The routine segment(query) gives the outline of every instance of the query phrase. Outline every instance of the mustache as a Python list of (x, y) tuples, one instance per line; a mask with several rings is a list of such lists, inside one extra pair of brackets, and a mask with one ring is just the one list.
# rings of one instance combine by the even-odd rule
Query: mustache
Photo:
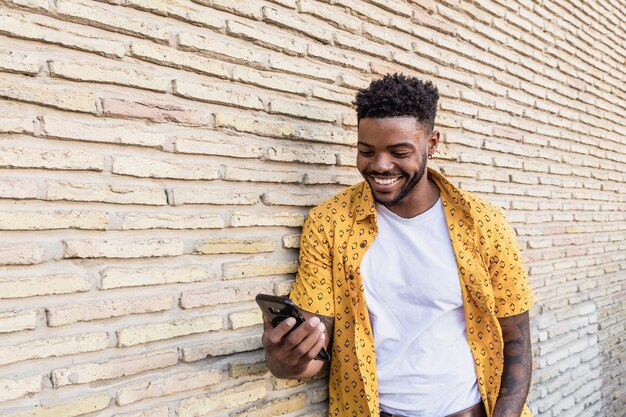
[(364, 171), (365, 175), (381, 177), (392, 177), (405, 176), (405, 174), (401, 172), (388, 172), (368, 171)]

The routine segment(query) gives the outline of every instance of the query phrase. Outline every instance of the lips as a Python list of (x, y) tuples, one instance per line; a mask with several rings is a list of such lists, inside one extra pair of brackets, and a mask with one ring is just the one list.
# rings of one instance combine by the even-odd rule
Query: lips
[(401, 175), (391, 176), (387, 175), (383, 176), (379, 175), (368, 175), (371, 180), (370, 183), (374, 191), (381, 193), (386, 193), (392, 191), (395, 187), (400, 181), (404, 177)]

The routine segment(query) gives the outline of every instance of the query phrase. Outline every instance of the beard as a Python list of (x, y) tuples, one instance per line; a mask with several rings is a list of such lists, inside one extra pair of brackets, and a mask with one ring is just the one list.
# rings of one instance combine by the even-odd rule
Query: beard
[[(418, 171), (412, 176), (411, 176), (407, 182), (394, 199), (390, 200), (382, 200), (378, 198), (374, 195), (374, 199), (377, 203), (387, 207), (393, 206), (401, 202), (405, 198), (406, 198), (419, 182), (422, 178), (426, 172), (427, 166), (427, 153), (424, 153), (421, 159), (420, 163), (420, 167)], [(368, 175), (376, 175), (380, 176), (380, 173), (376, 173), (369, 171), (365, 173)], [(409, 175), (402, 171), (402, 177), (406, 177)]]

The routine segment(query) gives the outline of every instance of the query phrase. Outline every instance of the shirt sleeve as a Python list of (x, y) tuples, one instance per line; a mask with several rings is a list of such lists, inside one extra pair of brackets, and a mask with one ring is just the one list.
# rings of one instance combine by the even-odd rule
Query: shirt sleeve
[(318, 223), (315, 218), (316, 213), (312, 210), (303, 227), (300, 243), (300, 248), (298, 272), (290, 293), (291, 300), (303, 310), (317, 314), (334, 317), (334, 297), (332, 271), (332, 253), (327, 231), (324, 226), (331, 223)]
[(534, 302), (528, 282), (528, 275), (523, 263), (515, 234), (501, 210), (496, 208), (494, 212), (494, 229), (491, 236), (492, 242), (488, 267), (494, 292), (495, 314), (499, 318), (517, 315), (529, 310)]

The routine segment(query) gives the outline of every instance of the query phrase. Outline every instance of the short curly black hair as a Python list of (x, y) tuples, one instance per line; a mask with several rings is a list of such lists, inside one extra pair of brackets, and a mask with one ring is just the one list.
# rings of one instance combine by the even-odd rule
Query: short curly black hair
[(357, 117), (359, 121), (363, 118), (382, 118), (398, 116), (413, 116), (421, 123), (425, 123), (433, 131), (439, 95), (437, 88), (429, 81), (425, 82), (415, 77), (410, 77), (400, 73), (386, 75), (381, 79), (372, 81), (368, 87), (358, 91), (354, 104), (356, 105)]

